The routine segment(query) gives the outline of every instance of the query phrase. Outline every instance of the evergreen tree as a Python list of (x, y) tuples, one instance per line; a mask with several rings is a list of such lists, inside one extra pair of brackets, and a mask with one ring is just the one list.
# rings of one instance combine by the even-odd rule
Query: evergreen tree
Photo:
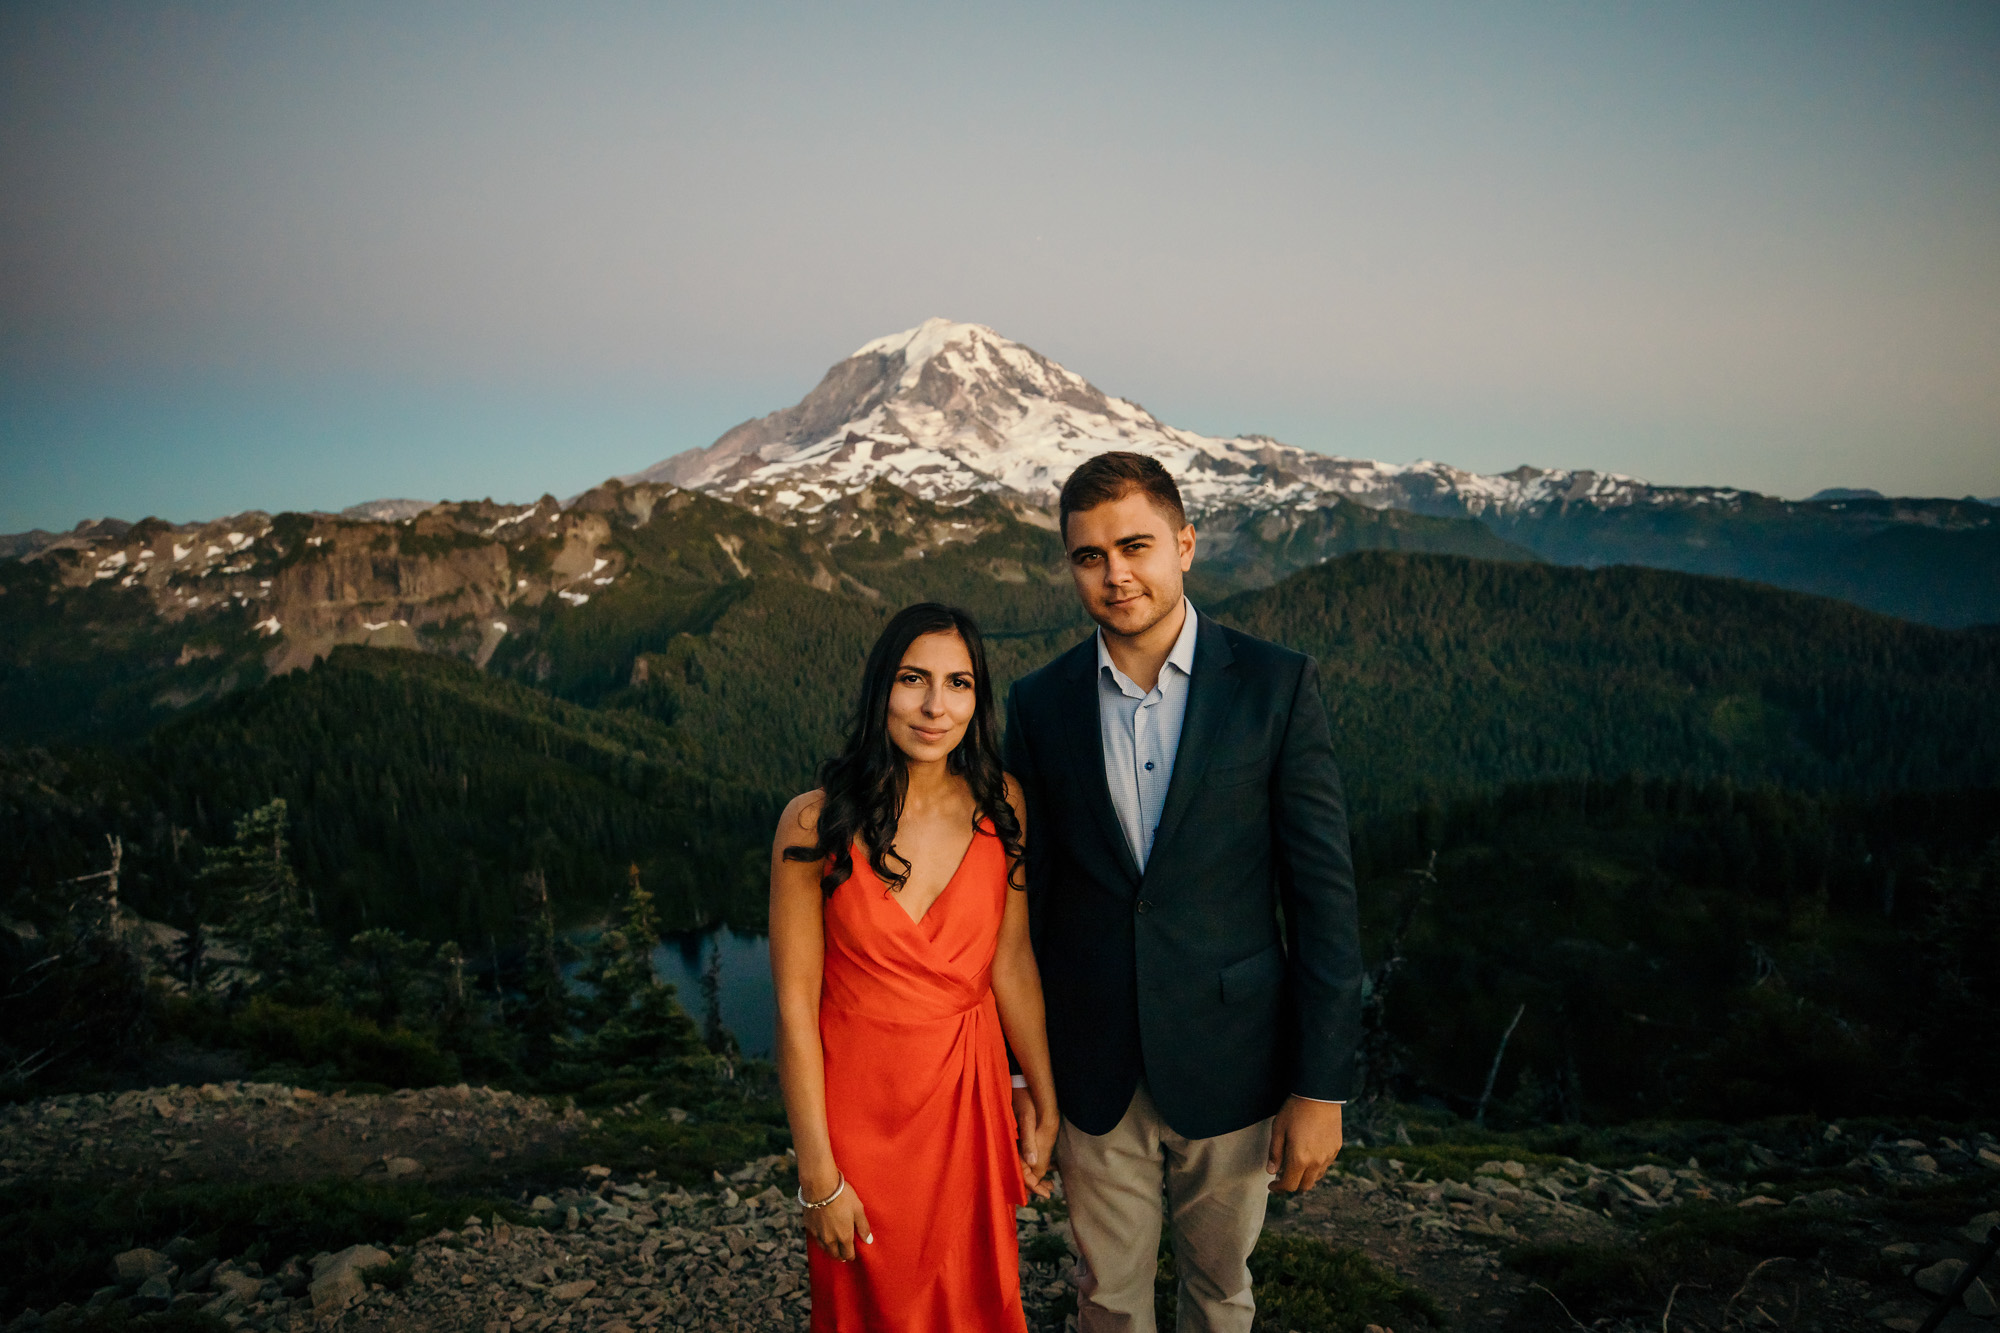
[(557, 1040), (568, 1028), (567, 988), (561, 969), (561, 960), (545, 875), (538, 868), (522, 876), (526, 943), (526, 965), (523, 985), (526, 1003), (520, 1020), (530, 1069), (546, 1069), (555, 1054)]
[(430, 1018), (443, 989), (432, 967), (436, 953), (426, 941), (410, 939), (395, 931), (377, 928), (353, 936), (345, 969), (351, 1007), (385, 1027)]
[(236, 822), (232, 844), (208, 850), (201, 875), (202, 882), (227, 906), (227, 923), (220, 932), (241, 954), (258, 989), (288, 1003), (313, 1003), (325, 997), (331, 984), (331, 948), (318, 924), (312, 895), (300, 883), (290, 861), (287, 803), (280, 797), (250, 812)]
[(595, 1067), (605, 1076), (642, 1077), (660, 1075), (703, 1048), (694, 1023), (676, 1002), (674, 986), (659, 979), (652, 966), (659, 935), (652, 894), (644, 887), (637, 865), (630, 866), (618, 924), (603, 931), (590, 947), (577, 977), (586, 990), (578, 1005), (580, 1033), (570, 1048), (579, 1061)]

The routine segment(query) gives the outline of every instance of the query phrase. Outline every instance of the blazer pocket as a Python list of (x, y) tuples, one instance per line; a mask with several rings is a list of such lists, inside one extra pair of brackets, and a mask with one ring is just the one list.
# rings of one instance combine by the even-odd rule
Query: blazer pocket
[(1217, 789), (1259, 781), (1267, 781), (1272, 767), (1268, 759), (1260, 757), (1251, 760), (1211, 766), (1203, 775), (1202, 786)]
[(1221, 997), (1224, 1003), (1238, 1003), (1266, 996), (1283, 982), (1286, 960), (1281, 944), (1274, 943), (1265, 950), (1221, 969), (1219, 974)]

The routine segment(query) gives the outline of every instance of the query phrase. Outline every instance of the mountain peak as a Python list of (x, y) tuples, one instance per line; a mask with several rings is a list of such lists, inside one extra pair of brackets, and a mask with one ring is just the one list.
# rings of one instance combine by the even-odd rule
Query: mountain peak
[(904, 331), (869, 341), (831, 369), (799, 404), (733, 428), (708, 448), (677, 455), (623, 480), (662, 482), (700, 489), (773, 517), (812, 512), (883, 479), (928, 500), (955, 504), (986, 493), (1049, 508), (1063, 479), (1084, 459), (1106, 450), (1128, 450), (1156, 457), (1174, 474), (1192, 515), (1204, 518), (1221, 510), (1300, 511), (1350, 502), (1448, 517), (1580, 503), (1599, 508), (1666, 502), (1733, 503), (1735, 492), (1683, 492), (1611, 473), (1520, 468), (1500, 476), (1484, 476), (1439, 463), (1387, 464), (1310, 452), (1258, 434), (1211, 437), (1169, 426), (1135, 403), (1105, 393), (1069, 369), (984, 325), (934, 317)]
[(853, 353), (851, 357), (902, 355), (906, 366), (919, 366), (951, 345), (967, 346), (986, 341), (1016, 346), (987, 326), (954, 321), (941, 317), (933, 317), (910, 329), (871, 340)]

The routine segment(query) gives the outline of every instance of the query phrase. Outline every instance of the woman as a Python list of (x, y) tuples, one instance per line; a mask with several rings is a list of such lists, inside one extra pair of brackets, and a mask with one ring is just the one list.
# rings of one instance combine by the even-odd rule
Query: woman
[[(814, 1330), (1023, 1330), (1014, 1212), (1030, 1191), (1044, 1195), (1057, 1122), (1039, 979), (1029, 942), (1025, 894), (1017, 889), (1025, 835), (1019, 787), (1000, 769), (992, 689), (977, 628), (962, 611), (926, 602), (893, 616), (867, 657), (855, 726), (842, 753), (822, 766), (822, 788), (794, 798), (781, 817), (771, 857), (770, 943), (778, 1006), (778, 1067), (797, 1157), (810, 1253)], [(1012, 1047), (1045, 1130), (1016, 1144), (1006, 1046)]]

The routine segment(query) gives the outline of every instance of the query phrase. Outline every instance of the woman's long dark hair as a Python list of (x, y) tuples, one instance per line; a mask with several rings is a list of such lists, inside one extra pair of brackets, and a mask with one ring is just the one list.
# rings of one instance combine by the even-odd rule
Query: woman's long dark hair
[(965, 779), (975, 803), (975, 822), (990, 821), (1007, 854), (1010, 868), (1020, 865), (1024, 844), (1021, 827), (1007, 798), (991, 679), (978, 626), (965, 611), (930, 601), (906, 607), (891, 617), (867, 657), (854, 723), (843, 751), (820, 766), (820, 781), (825, 797), (818, 814), (816, 843), (785, 847), (783, 857), (790, 861), (827, 863), (820, 884), (828, 897), (853, 874), (852, 847), (857, 837), (866, 848), (871, 869), (892, 891), (903, 888), (912, 866), (893, 849), (907, 788), (906, 760), (888, 733), (888, 699), (905, 654), (914, 640), (931, 633), (955, 633), (964, 643), (973, 667), (975, 708), (963, 739), (947, 758), (948, 771)]

